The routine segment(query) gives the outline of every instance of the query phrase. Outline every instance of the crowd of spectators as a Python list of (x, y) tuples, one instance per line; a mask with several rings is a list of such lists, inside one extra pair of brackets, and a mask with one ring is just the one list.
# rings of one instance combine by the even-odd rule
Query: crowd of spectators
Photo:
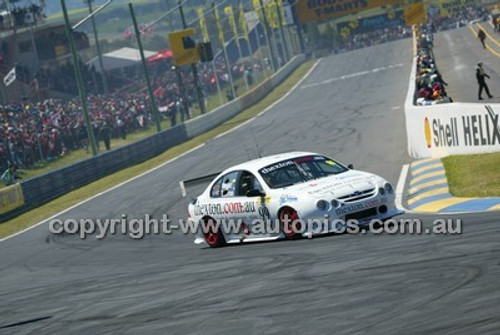
[(410, 28), (403, 26), (398, 26), (396, 27), (388, 28), (372, 31), (367, 33), (359, 34), (353, 36), (341, 42), (338, 46), (334, 48), (333, 53), (340, 53), (362, 48), (368, 47), (374, 45), (411, 37), (412, 33)]
[[(462, 7), (455, 9), (449, 8), (447, 16), (443, 16), (437, 7), (430, 5), (428, 12), (429, 27), (432, 32), (442, 31), (462, 27), (475, 20), (482, 21), (487, 20), (490, 14), (488, 10), (481, 6), (474, 6)], [(396, 27), (381, 29), (361, 34), (357, 34), (341, 41), (333, 50), (333, 53), (339, 53), (367, 47), (378, 44), (411, 37), (412, 33), (411, 29), (405, 26), (396, 26)]]
[[(39, 161), (46, 160), (51, 160), (64, 155), (67, 151), (82, 148), (88, 148), (88, 140), (87, 131), (80, 104), (76, 99), (66, 102), (54, 99), (50, 99), (42, 102), (32, 103), (26, 100), (22, 102), (4, 104), (0, 105), (0, 120), (3, 126), (0, 130), (0, 163), (3, 169), (9, 165), (14, 164), (20, 167), (28, 167)], [(106, 97), (100, 96), (93, 96), (88, 98), (88, 103), (95, 139), (106, 142), (108, 135), (120, 136), (125, 139), (127, 133), (140, 128), (147, 128), (151, 121), (149, 103), (143, 94), (130, 94), (126, 96), (115, 95)]]
[(452, 102), (452, 99), (448, 95), (445, 88), (447, 84), (443, 79), (436, 66), (433, 51), (433, 36), (432, 29), (428, 26), (423, 26), (418, 29), (416, 34), (417, 36), (416, 83), (416, 104), (421, 106), (424, 105), (431, 105)]
[(0, 30), (3, 30), (17, 28), (34, 24), (41, 21), (45, 18), (42, 7), (35, 4), (32, 4), (28, 6), (15, 7), (7, 11), (3, 12), (0, 16)]
[[(0, 167), (2, 171), (12, 164), (22, 168), (31, 166), (37, 162), (45, 160), (52, 160), (64, 155), (69, 151), (83, 148), (89, 150), (87, 131), (80, 102), (76, 98), (67, 102), (55, 99), (48, 99), (40, 102), (30, 101), (26, 97), (23, 101), (0, 104)], [(114, 137), (125, 139), (128, 133), (147, 128), (152, 125), (154, 118), (145, 85), (142, 81), (132, 93), (95, 94), (88, 97), (87, 102), (94, 136), (97, 140), (101, 150), (110, 149), (110, 139)], [(196, 93), (193, 80), (188, 71), (182, 74), (188, 111), (184, 107), (175, 73), (171, 68), (169, 62), (154, 65), (152, 79), (155, 97), (160, 108), (161, 119), (170, 119), (173, 127), (179, 119), (183, 121), (190, 118), (192, 105), (195, 101)], [(217, 91), (216, 75), (223, 88), (228, 81), (228, 75), (222, 61), (217, 61), (215, 73), (212, 66), (200, 65), (200, 77), (204, 95)], [(233, 64), (231, 69), (233, 77), (237, 79), (249, 72), (248, 64)], [(75, 82), (69, 70), (66, 84)]]
[(433, 51), (433, 33), (440, 31), (462, 27), (474, 21), (483, 21), (488, 19), (489, 11), (481, 6), (473, 6), (458, 8), (454, 10), (448, 9), (448, 16), (442, 16), (438, 9), (431, 6), (428, 10), (428, 24), (419, 26), (417, 34), (417, 59), (416, 88), (416, 104), (421, 106), (424, 105), (431, 105), (452, 102), (452, 98), (447, 94), (446, 89), (447, 84), (443, 79), (436, 66)]
[(447, 16), (443, 16), (439, 9), (432, 5), (428, 9), (428, 19), (433, 32), (443, 31), (463, 27), (474, 21), (487, 21), (490, 14), (489, 11), (478, 3), (476, 6), (460, 7), (454, 9), (449, 7)]
[[(26, 100), (0, 104), (0, 167), (3, 171), (9, 166), (29, 167), (40, 161), (51, 160), (64, 155), (69, 151), (83, 148), (89, 150), (88, 136), (80, 103), (76, 98), (69, 101), (50, 99), (39, 101)], [(154, 121), (144, 81), (136, 82), (132, 90), (123, 90), (125, 82), (108, 77), (113, 93), (107, 95), (99, 94), (102, 90), (100, 73), (82, 64), (84, 82), (89, 93), (87, 99), (93, 134), (102, 149), (110, 149), (110, 138), (126, 138), (128, 133), (150, 127)], [(433, 32), (457, 27), (475, 19), (482, 19), (488, 14), (485, 10), (469, 7), (445, 18), (430, 16), (429, 24), (420, 28), (418, 35), (418, 48), (416, 82), (416, 104), (422, 105), (452, 102), (445, 90), (446, 83), (436, 67), (432, 51), (433, 43)], [(192, 77), (188, 71), (183, 74), (184, 95), (187, 100), (188, 109), (184, 108), (186, 104), (182, 99), (177, 77), (169, 61), (161, 61), (151, 65), (152, 79), (154, 94), (161, 111), (161, 119), (170, 119), (172, 125), (176, 125), (178, 117), (183, 121), (191, 117), (191, 107), (195, 101), (196, 93)], [(20, 79), (24, 81), (30, 78), (36, 79), (39, 86), (76, 94), (76, 85), (72, 66), (68, 64), (55, 69), (43, 69), (35, 74), (31, 74), (28, 69), (18, 67)], [(399, 26), (356, 35), (336, 47), (333, 52), (338, 53), (396, 40), (411, 37), (412, 31), (407, 27)], [(223, 87), (229, 82), (228, 70), (223, 61), (215, 61), (215, 70), (211, 64), (199, 64), (199, 72), (202, 90), (206, 95), (217, 91), (217, 79)], [(254, 70), (247, 64), (233, 64), (229, 70), (235, 80), (244, 76), (249, 82)], [(235, 98), (228, 95), (227, 99)]]

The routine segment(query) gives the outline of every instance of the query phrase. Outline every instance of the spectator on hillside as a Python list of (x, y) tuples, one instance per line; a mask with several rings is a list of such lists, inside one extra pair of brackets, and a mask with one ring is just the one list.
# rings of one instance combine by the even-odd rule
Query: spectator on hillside
[(120, 137), (124, 140), (126, 139), (126, 128), (125, 123), (121, 118), (117, 118), (117, 121), (116, 121), (118, 129), (119, 129), (119, 133)]
[(8, 186), (16, 183), (17, 182), (16, 177), (17, 166), (14, 164), (10, 164), (7, 169), (6, 169), (2, 175), (2, 179), (4, 182), (6, 186)]
[(247, 82), (248, 86), (252, 86), (253, 82), (253, 79), (251, 69), (247, 68), (245, 70), (244, 76), (245, 74), (245, 78)]
[(109, 125), (107, 120), (103, 120), (105, 121), (102, 121), (101, 126), (99, 130), (99, 139), (102, 139), (106, 148), (106, 150), (110, 150), (111, 149), (110, 145), (111, 137), (111, 128)]

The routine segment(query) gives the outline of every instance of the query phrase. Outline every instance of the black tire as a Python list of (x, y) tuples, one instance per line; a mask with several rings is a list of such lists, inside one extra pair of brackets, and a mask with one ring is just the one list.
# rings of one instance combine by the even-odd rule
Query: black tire
[[(280, 210), (279, 214), (280, 226), (280, 230), (285, 238), (285, 239), (290, 240), (296, 240), (302, 238), (302, 234), (294, 230), (301, 230), (300, 222), (295, 228), (294, 221), (299, 220), (298, 214), (293, 208), (289, 207), (285, 207)], [(285, 227), (286, 222), (285, 221), (286, 216), (288, 219), (288, 228)]]
[(226, 245), (225, 237), (218, 227), (216, 229), (215, 221), (213, 218), (207, 217), (202, 219), (203, 221), (202, 230), (203, 228), (203, 235), (206, 243), (212, 248), (218, 248), (222, 247)]

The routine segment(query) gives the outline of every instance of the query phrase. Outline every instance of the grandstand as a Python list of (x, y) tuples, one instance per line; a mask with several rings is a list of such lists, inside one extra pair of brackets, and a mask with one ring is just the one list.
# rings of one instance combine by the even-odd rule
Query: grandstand
[[(16, 67), (16, 81), (10, 86), (1, 85), (1, 100), (18, 100), (23, 97), (34, 98), (45, 98), (51, 93), (43, 74), (49, 72), (54, 73), (62, 66), (66, 66), (69, 58), (69, 47), (65, 27), (60, 21), (45, 21), (42, 7), (34, 5), (24, 8), (15, 7), (10, 6), (0, 13), (0, 75), (2, 79), (12, 68)], [(88, 49), (90, 45), (87, 33), (74, 31), (74, 37), (78, 51)], [(57, 96), (61, 96), (57, 92), (53, 92)]]

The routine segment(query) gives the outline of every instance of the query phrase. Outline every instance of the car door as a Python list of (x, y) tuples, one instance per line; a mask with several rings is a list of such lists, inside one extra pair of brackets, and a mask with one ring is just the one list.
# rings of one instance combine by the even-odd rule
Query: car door
[(270, 218), (267, 197), (261, 184), (254, 174), (248, 171), (241, 171), (240, 177), (238, 182), (237, 191), (240, 201), (248, 210), (243, 213), (242, 214), (243, 221), (249, 229), (251, 233), (251, 237), (269, 237), (275, 234), (267, 230)]
[(217, 220), (223, 230), (227, 240), (236, 239), (240, 239), (246, 232), (248, 236), (248, 229), (242, 223), (246, 219), (244, 214), (252, 210), (245, 197), (240, 196), (238, 192), (238, 187), (240, 178), (242, 171), (232, 171), (219, 178), (212, 186), (210, 190), (210, 195), (207, 203), (202, 205), (209, 208), (209, 216)]

